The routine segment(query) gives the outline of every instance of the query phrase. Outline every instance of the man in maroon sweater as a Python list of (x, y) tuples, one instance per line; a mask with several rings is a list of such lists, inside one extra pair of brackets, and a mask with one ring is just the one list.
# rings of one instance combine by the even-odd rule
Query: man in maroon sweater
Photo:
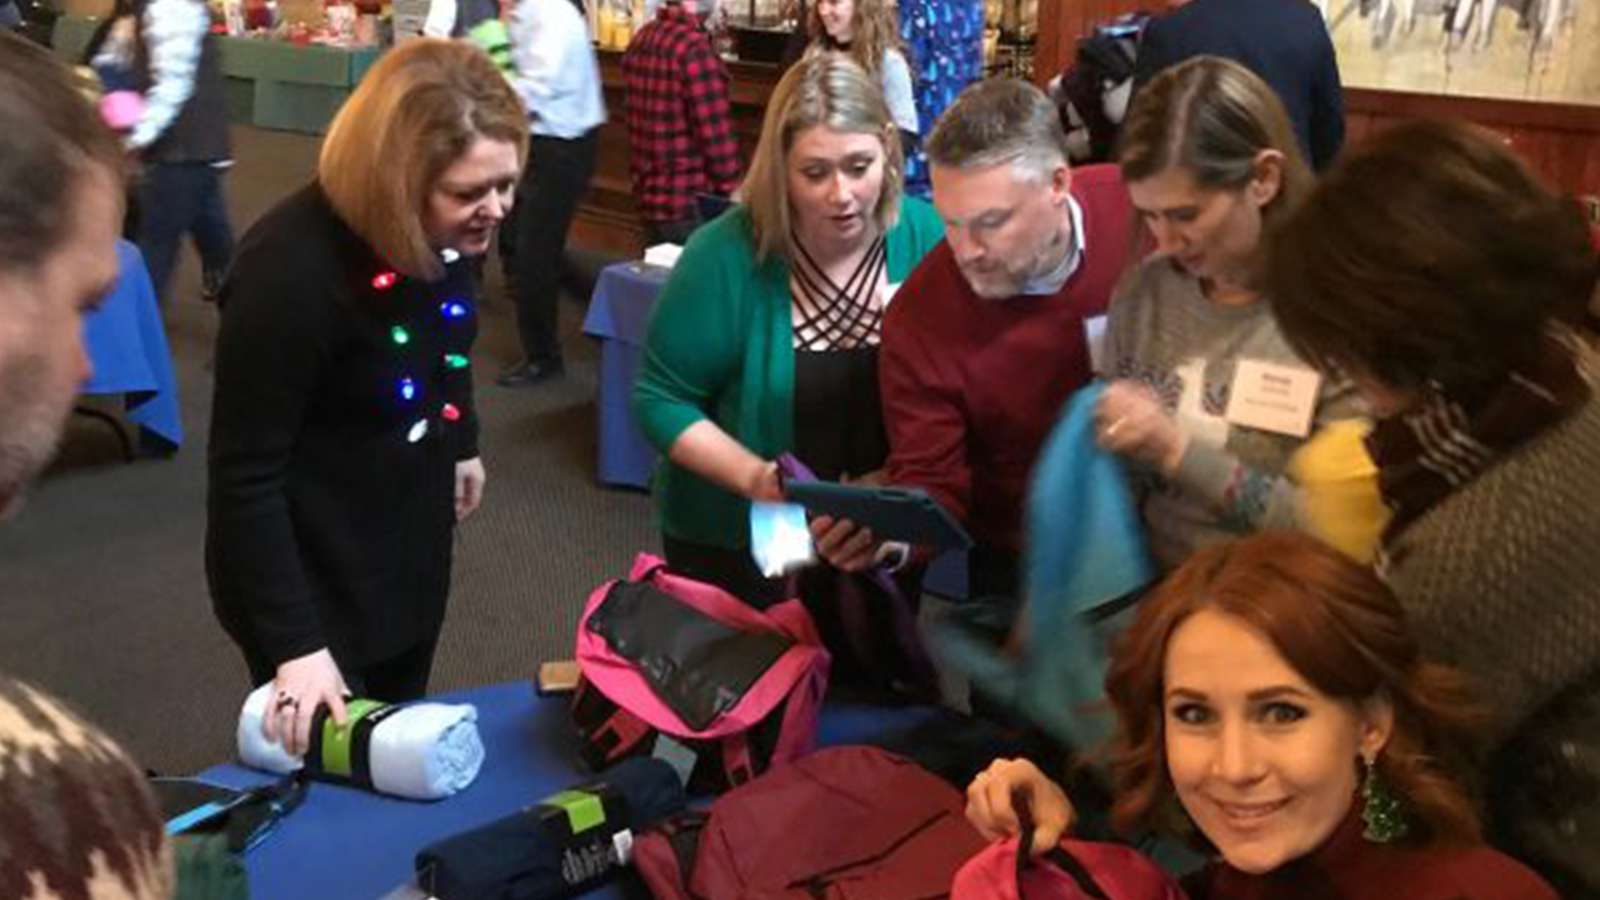
[[(968, 88), (942, 116), (927, 143), (936, 206), (947, 227), (947, 240), (932, 250), (896, 293), (883, 324), (879, 366), (884, 417), (889, 437), (888, 484), (923, 488), (965, 526), (977, 544), (969, 556), (969, 595), (1016, 597), (1025, 493), (1034, 461), (1068, 397), (1092, 378), (1084, 320), (1103, 315), (1130, 250), (1131, 206), (1115, 166), (1070, 170), (1057, 110), (1041, 91), (1024, 81), (989, 80)], [(815, 528), (819, 552), (841, 569), (859, 569), (885, 556), (864, 530), (825, 521)]]

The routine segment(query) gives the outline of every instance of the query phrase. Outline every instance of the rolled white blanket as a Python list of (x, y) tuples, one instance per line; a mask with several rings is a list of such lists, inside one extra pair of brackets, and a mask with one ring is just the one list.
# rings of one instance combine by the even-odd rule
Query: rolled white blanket
[[(368, 764), (373, 789), (384, 794), (419, 800), (435, 800), (453, 795), (471, 784), (481, 767), (485, 753), (476, 725), (476, 707), (470, 704), (422, 703), (405, 706), (383, 716), (372, 730), (368, 746)], [(243, 706), (238, 727), (238, 748), (241, 761), (247, 766), (279, 773), (291, 773), (305, 766), (304, 758), (288, 753), (280, 744), (268, 741), (262, 732), (262, 721), (272, 690), (270, 683), (251, 692)]]

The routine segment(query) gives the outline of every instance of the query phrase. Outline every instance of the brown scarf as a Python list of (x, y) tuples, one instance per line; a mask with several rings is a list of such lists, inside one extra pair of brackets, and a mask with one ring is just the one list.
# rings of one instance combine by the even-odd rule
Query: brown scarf
[(1578, 360), (1577, 338), (1568, 334), (1546, 336), (1533, 360), (1514, 369), (1501, 383), (1477, 398), (1456, 398), (1436, 388), (1413, 409), (1377, 423), (1366, 443), (1379, 472), (1379, 489), (1394, 514), (1382, 537), (1386, 546), (1429, 509), (1472, 480), (1514, 449), (1564, 420), (1589, 397), (1592, 387)]

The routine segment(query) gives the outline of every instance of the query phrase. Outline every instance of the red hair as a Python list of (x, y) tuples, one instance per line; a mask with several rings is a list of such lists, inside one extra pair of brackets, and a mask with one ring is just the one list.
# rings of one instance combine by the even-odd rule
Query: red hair
[(1113, 768), (1119, 790), (1112, 817), (1120, 829), (1130, 831), (1172, 825), (1163, 818), (1176, 806), (1165, 754), (1163, 677), (1168, 643), (1180, 624), (1198, 611), (1209, 610), (1239, 618), (1265, 635), (1293, 669), (1320, 693), (1351, 704), (1383, 697), (1394, 705), (1394, 729), (1377, 763), (1378, 772), (1406, 800), (1413, 838), (1422, 843), (1470, 843), (1479, 839), (1478, 815), (1459, 775), (1466, 771), (1475, 717), (1462, 677), (1421, 657), (1397, 599), (1374, 572), (1307, 536), (1287, 533), (1266, 533), (1197, 552), (1141, 602), (1135, 621), (1118, 642), (1107, 676), (1107, 690), (1119, 719)]

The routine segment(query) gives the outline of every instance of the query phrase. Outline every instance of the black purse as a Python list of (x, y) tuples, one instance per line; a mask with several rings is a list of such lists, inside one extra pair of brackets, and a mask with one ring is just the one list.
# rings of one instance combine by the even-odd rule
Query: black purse
[(270, 784), (248, 789), (231, 788), (191, 777), (152, 776), (150, 784), (163, 814), (166, 832), (170, 835), (220, 835), (226, 838), (228, 850), (236, 854), (247, 853), (267, 837), (282, 819), (302, 804), (311, 784), (304, 772), (296, 772)]

